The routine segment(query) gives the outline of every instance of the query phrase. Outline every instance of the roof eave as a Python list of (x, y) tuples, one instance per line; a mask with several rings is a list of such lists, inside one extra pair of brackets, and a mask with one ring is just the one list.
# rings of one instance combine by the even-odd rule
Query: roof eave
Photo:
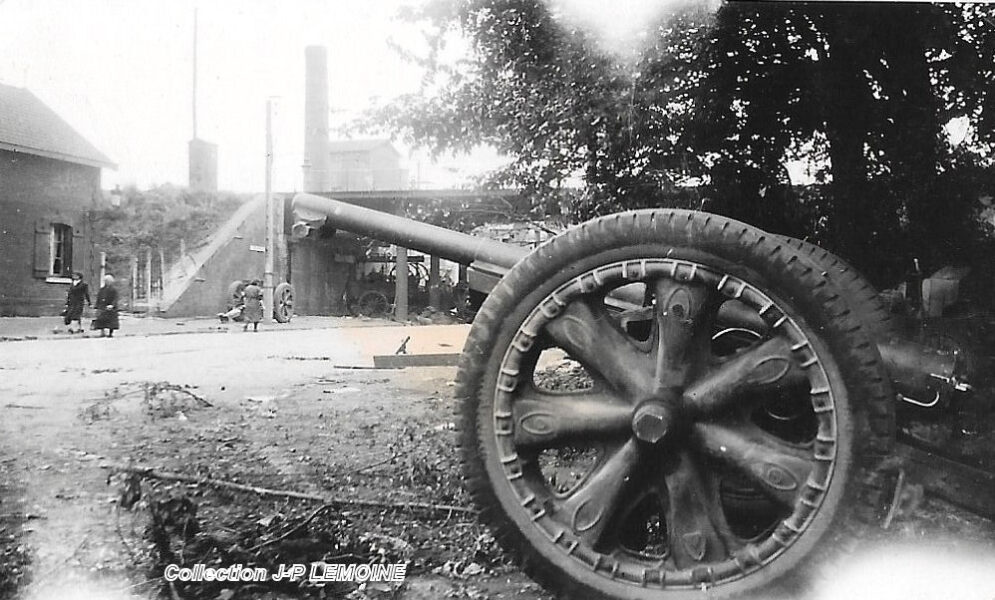
[(0, 150), (4, 150), (29, 154), (71, 163), (100, 168), (105, 168), (116, 169), (118, 165), (106, 159), (102, 159), (82, 157), (41, 149), (33, 148), (0, 141)]

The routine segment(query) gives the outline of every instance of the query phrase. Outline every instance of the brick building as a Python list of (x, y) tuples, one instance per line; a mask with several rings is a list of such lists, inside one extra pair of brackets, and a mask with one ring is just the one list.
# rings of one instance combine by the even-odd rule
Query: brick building
[(95, 259), (87, 216), (101, 201), (101, 169), (114, 166), (108, 159), (30, 91), (0, 84), (0, 316), (33, 316), (58, 314), (64, 304), (71, 272), (80, 270), (95, 291), (100, 260)]

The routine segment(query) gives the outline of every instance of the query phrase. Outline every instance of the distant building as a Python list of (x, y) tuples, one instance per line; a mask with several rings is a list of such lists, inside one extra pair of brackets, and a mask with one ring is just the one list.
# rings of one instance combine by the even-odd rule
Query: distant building
[(389, 139), (330, 140), (328, 116), (330, 111), (327, 59), (327, 49), (322, 46), (308, 46), (305, 50), (305, 90), (303, 188), (304, 192), (317, 193), (352, 191), (362, 192), (377, 191), (395, 191), (409, 189), (407, 171), (400, 166), (400, 155)]
[(388, 139), (332, 140), (328, 143), (329, 167), (329, 187), (326, 191), (392, 191), (408, 189), (407, 170), (400, 167), (400, 154)]
[(63, 306), (72, 271), (81, 271), (96, 292), (99, 259), (95, 259), (87, 213), (102, 202), (101, 168), (113, 168), (112, 162), (28, 90), (0, 84), (0, 316), (18, 316), (57, 315)]
[(218, 159), (218, 146), (214, 144), (198, 138), (194, 138), (188, 142), (188, 155), (189, 169), (188, 182), (190, 190), (196, 192), (216, 193), (218, 189), (217, 169)]

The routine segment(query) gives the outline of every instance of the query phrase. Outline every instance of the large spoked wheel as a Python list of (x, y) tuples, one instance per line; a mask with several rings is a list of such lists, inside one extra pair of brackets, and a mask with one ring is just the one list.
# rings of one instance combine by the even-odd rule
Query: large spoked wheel
[(377, 318), (383, 317), (388, 315), (390, 311), (390, 303), (386, 295), (381, 292), (374, 290), (368, 290), (361, 295), (357, 302), (357, 311), (361, 316)]
[[(844, 302), (834, 278), (781, 241), (733, 220), (687, 211), (640, 211), (594, 220), (541, 247), (508, 274), (479, 311), (460, 363), (458, 395), (462, 401), (463, 461), (473, 497), (505, 547), (522, 559), (532, 575), (565, 597), (604, 598), (699, 597), (704, 587), (715, 597), (731, 597), (804, 580), (811, 568), (829, 559), (879, 514), (877, 459), (890, 448), (891, 425), (874, 409), (892, 401), (889, 385), (876, 350)], [(766, 325), (731, 344), (716, 335), (730, 308)], [(617, 312), (616, 296), (644, 298), (644, 307)]]
[(242, 297), (245, 287), (247, 286), (247, 282), (242, 280), (235, 280), (230, 283), (227, 290), (228, 296), (227, 303), (229, 307), (233, 307), (243, 303)]
[(280, 323), (289, 323), (293, 317), (293, 288), (291, 284), (282, 281), (274, 290), (274, 305), (273, 316), (276, 321)]

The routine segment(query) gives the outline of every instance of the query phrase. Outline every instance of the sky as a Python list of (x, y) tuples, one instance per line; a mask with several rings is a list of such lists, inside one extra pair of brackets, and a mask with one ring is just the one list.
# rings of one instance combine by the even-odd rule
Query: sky
[[(395, 18), (401, 0), (0, 0), (0, 83), (28, 88), (119, 166), (103, 173), (104, 188), (134, 184), (141, 188), (166, 183), (187, 184), (187, 144), (192, 136), (192, 81), (194, 12), (198, 20), (198, 137), (219, 145), (219, 188), (243, 192), (263, 191), (265, 178), (265, 124), (267, 99), (273, 98), (274, 191), (300, 190), (303, 156), (304, 48), (309, 45), (327, 46), (329, 59), (331, 123), (333, 128), (356, 117), (374, 98), (386, 99), (418, 90), (421, 71), (400, 58), (388, 41), (416, 48), (421, 38), (413, 27)], [(448, 187), (502, 162), (493, 151), (481, 151), (470, 157), (444, 159), (434, 166), (428, 155), (397, 144), (412, 175), (420, 173), (422, 187)]]
[[(348, 123), (372, 103), (419, 90), (422, 71), (401, 58), (390, 43), (417, 50), (423, 40), (415, 27), (396, 18), (398, 9), (417, 0), (0, 0), (0, 83), (28, 88), (118, 165), (103, 172), (103, 187), (134, 185), (143, 188), (164, 183), (187, 184), (187, 143), (193, 136), (192, 101), (194, 12), (198, 22), (197, 136), (219, 145), (218, 176), (220, 189), (244, 192), (262, 192), (265, 179), (265, 124), (267, 99), (273, 98), (274, 191), (300, 190), (303, 156), (304, 50), (307, 45), (324, 45), (329, 53), (331, 128)], [(692, 0), (549, 0), (554, 9), (572, 24), (595, 30), (608, 51), (632, 52), (631, 43), (659, 11)], [(505, 162), (495, 151), (484, 148), (464, 157), (444, 157), (435, 163), (427, 152), (397, 144), (412, 178), (423, 188), (453, 187)]]
[[(198, 137), (219, 145), (218, 176), (220, 189), (256, 193), (264, 189), (266, 102), (273, 98), (274, 191), (287, 192), (301, 189), (303, 156), (304, 50), (309, 44), (327, 47), (330, 82), (330, 126), (347, 125), (371, 104), (418, 91), (423, 72), (400, 57), (391, 42), (416, 51), (425, 45), (416, 27), (395, 17), (402, 6), (423, 0), (0, 0), (0, 83), (28, 88), (118, 165), (103, 172), (103, 187), (187, 184), (187, 144), (193, 135), (192, 103), (194, 14), (198, 17)], [(631, 57), (655, 18), (688, 2), (703, 2), (716, 7), (719, 0), (546, 0), (565, 23), (594, 32), (604, 51)], [(455, 187), (505, 162), (493, 149), (480, 149), (469, 156), (432, 159), (427, 152), (396, 143), (405, 166), (421, 188)], [(809, 164), (795, 161), (788, 166), (796, 183), (810, 181)]]

